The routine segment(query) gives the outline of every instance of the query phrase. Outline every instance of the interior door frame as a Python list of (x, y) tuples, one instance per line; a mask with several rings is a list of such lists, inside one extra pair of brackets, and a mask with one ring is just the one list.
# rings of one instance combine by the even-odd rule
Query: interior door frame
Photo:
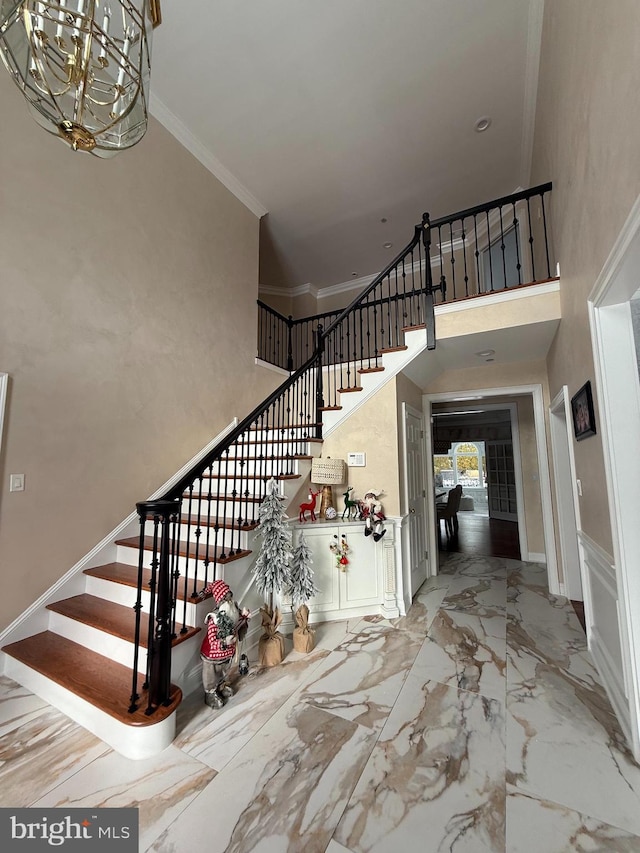
[[(625, 695), (617, 699), (615, 686), (600, 662), (599, 669), (628, 734), (636, 760), (640, 762), (640, 623), (637, 618), (640, 607), (640, 576), (636, 568), (640, 554), (640, 526), (637, 521), (637, 483), (640, 476), (640, 454), (628, 452), (637, 446), (637, 437), (640, 426), (640, 397), (635, 348), (629, 303), (640, 285), (640, 201), (638, 197), (588, 299), (588, 304), (595, 369), (595, 382), (599, 409), (608, 504), (613, 548), (613, 575), (615, 582), (620, 643), (623, 658)], [(592, 646), (597, 625), (592, 628)]]
[[(549, 406), (549, 420), (551, 453), (553, 466), (559, 541), (564, 581), (561, 585), (564, 594), (572, 600), (584, 600), (585, 585), (579, 551), (578, 532), (581, 528), (581, 522), (573, 439), (571, 431), (572, 417), (568, 387), (564, 385)], [(573, 512), (567, 511), (568, 504), (572, 506)]]
[[(423, 439), (421, 460), (423, 477), (423, 482), (425, 486), (425, 494), (423, 498), (423, 515), (428, 529), (429, 522), (428, 518), (427, 491), (427, 474), (428, 470), (425, 440), (428, 432), (426, 425), (424, 412), (416, 409), (404, 401), (402, 407), (402, 429), (403, 451), (402, 457), (403, 471), (403, 481), (401, 514), (404, 516), (409, 514), (409, 487), (407, 441), (407, 429), (406, 422), (407, 414), (411, 414), (420, 421)], [(407, 528), (406, 555), (408, 556), (409, 570), (406, 580), (411, 581), (411, 542), (410, 527), (408, 524)], [(426, 578), (432, 576), (431, 567), (429, 537), (427, 528), (425, 540), (427, 549), (426, 560)], [(417, 591), (411, 588), (411, 600)]]
[[(549, 590), (553, 594), (561, 594), (559, 582), (551, 492), (550, 470), (546, 434), (544, 398), (542, 383), (528, 385), (497, 387), (445, 392), (423, 395), (423, 403), (425, 411), (425, 422), (431, 424), (432, 408), (433, 403), (448, 402), (463, 402), (470, 410), (475, 403), (477, 408), (485, 409), (491, 404), (485, 400), (494, 397), (531, 395), (533, 401), (534, 421), (545, 552)], [(432, 465), (427, 465), (427, 486), (429, 518), (429, 553), (437, 553), (437, 533), (435, 515), (435, 502), (433, 498), (434, 490)], [(525, 549), (521, 549), (521, 559), (525, 560), (540, 556), (530, 554), (526, 542), (526, 523), (519, 524), (519, 534), (522, 529), (525, 535)], [(429, 439), (428, 450), (428, 459), (432, 456), (431, 430), (427, 430)], [(518, 506), (524, 511), (524, 503), (521, 493), (517, 493)], [(494, 404), (494, 407), (504, 409), (513, 404)], [(517, 453), (520, 461), (520, 446), (518, 433)]]

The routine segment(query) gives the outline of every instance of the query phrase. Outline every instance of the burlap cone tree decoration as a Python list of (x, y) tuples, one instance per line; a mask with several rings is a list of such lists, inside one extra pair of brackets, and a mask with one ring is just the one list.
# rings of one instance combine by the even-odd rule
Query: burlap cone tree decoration
[(298, 545), (293, 555), (288, 586), (288, 591), (292, 599), (292, 607), (296, 626), (293, 632), (293, 644), (295, 650), (304, 653), (310, 652), (315, 647), (315, 631), (308, 626), (309, 610), (306, 602), (319, 592), (313, 581), (312, 559), (311, 550), (302, 532), (299, 536)]
[(260, 551), (253, 570), (253, 574), (257, 590), (269, 600), (261, 609), (264, 632), (259, 642), (259, 665), (264, 666), (272, 666), (281, 662), (284, 657), (284, 638), (278, 630), (282, 618), (278, 608), (274, 608), (274, 593), (278, 593), (289, 584), (289, 562), (291, 558), (291, 534), (284, 511), (284, 499), (279, 495), (277, 482), (272, 477), (267, 486), (267, 493), (260, 506), (257, 534), (262, 540)]

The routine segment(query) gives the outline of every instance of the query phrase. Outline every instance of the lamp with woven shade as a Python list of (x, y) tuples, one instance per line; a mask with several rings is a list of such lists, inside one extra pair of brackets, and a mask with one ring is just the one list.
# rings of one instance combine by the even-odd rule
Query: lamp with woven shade
[(311, 482), (322, 486), (322, 494), (320, 512), (321, 517), (326, 518), (326, 511), (328, 507), (334, 507), (332, 489), (332, 485), (339, 485), (344, 483), (346, 478), (345, 466), (345, 461), (341, 459), (335, 459), (328, 457), (317, 457), (312, 460)]

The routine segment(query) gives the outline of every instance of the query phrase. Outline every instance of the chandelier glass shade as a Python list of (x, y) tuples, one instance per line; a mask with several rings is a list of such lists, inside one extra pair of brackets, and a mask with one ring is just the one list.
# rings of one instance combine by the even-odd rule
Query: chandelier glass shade
[(140, 141), (147, 129), (152, 27), (160, 23), (159, 0), (4, 0), (0, 0), (0, 55), (7, 69), (29, 103), (34, 119), (47, 130), (60, 136), (75, 150), (89, 151), (98, 156), (107, 157)]

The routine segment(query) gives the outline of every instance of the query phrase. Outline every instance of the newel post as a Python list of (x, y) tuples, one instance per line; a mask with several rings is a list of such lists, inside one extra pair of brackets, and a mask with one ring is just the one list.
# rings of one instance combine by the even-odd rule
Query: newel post
[[(151, 714), (158, 706), (168, 704), (170, 700), (171, 654), (172, 644), (172, 613), (173, 607), (171, 569), (171, 524), (175, 522), (180, 511), (180, 501), (159, 500), (140, 503), (136, 504), (141, 524), (141, 540), (140, 545), (142, 550), (144, 535), (144, 524), (147, 519), (153, 519), (153, 547), (151, 563), (149, 630), (147, 641), (148, 662), (147, 667), (148, 705), (145, 714)], [(139, 599), (142, 587), (141, 571), (138, 581)], [(136, 606), (139, 612), (140, 600)], [(139, 640), (136, 636), (136, 647)]]

